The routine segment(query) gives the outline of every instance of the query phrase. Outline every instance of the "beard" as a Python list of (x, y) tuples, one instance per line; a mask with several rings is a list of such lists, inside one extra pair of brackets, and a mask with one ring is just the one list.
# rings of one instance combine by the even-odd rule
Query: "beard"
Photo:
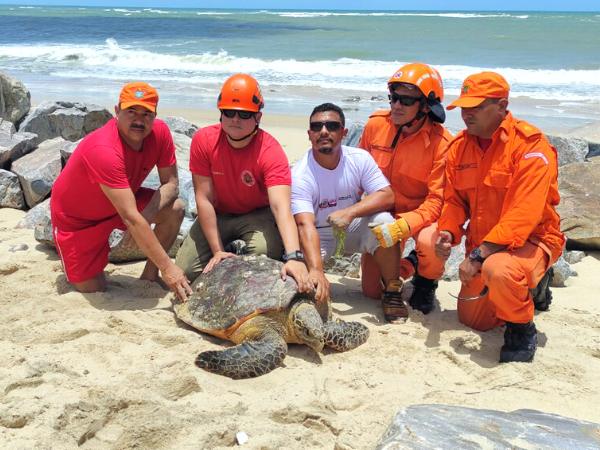
[(333, 149), (332, 147), (322, 147), (318, 149), (319, 152), (325, 154), (331, 154)]

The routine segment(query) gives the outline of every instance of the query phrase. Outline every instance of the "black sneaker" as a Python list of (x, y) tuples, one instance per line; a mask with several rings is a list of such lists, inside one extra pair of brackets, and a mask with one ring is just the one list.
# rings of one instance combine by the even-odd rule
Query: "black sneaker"
[(409, 303), (412, 308), (421, 312), (426, 315), (435, 309), (435, 292), (438, 286), (438, 281), (425, 278), (415, 273), (412, 278), (412, 283), (414, 287), (413, 291), (409, 300)]
[(533, 321), (524, 324), (507, 322), (504, 337), (505, 344), (502, 346), (500, 354), (500, 363), (517, 362), (532, 362), (534, 357), (537, 346), (537, 330)]
[(552, 294), (549, 285), (549, 283), (554, 274), (554, 270), (551, 266), (550, 268), (534, 289), (530, 289), (530, 292), (533, 299), (534, 305), (536, 310), (541, 311), (547, 311), (552, 303)]

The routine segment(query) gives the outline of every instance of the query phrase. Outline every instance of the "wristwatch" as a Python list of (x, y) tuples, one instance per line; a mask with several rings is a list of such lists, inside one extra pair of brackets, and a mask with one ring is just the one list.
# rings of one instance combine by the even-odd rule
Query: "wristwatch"
[(302, 251), (298, 250), (295, 251), (287, 254), (283, 256), (282, 261), (287, 262), (291, 260), (294, 260), (304, 262), (304, 256)]
[(481, 256), (481, 252), (480, 248), (475, 248), (470, 252), (469, 257), (470, 262), (476, 261), (480, 263), (483, 263), (486, 259)]

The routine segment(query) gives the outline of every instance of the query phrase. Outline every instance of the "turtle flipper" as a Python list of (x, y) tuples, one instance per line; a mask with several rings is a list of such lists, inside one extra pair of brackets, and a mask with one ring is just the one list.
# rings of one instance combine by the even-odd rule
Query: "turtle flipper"
[(197, 366), (205, 370), (235, 379), (252, 378), (268, 373), (281, 365), (287, 353), (287, 344), (279, 334), (272, 332), (259, 339), (251, 341), (245, 341), (234, 347), (219, 351), (206, 351), (199, 354), (195, 362)]
[(351, 350), (365, 343), (370, 334), (369, 329), (364, 325), (358, 322), (346, 322), (340, 319), (333, 319), (324, 324), (325, 345), (339, 351), (346, 351)]

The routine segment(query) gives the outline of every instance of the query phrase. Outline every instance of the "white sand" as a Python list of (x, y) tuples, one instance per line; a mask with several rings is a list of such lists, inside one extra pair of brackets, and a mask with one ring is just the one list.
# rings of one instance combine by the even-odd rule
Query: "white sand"
[[(0, 215), (0, 449), (226, 449), (234, 445), (236, 432), (245, 431), (249, 437), (246, 449), (371, 449), (399, 409), (410, 405), (435, 403), (508, 411), (527, 408), (600, 423), (600, 303), (598, 299), (600, 263), (598, 255), (588, 256), (572, 267), (580, 274), (567, 280), (567, 287), (553, 289), (554, 301), (550, 311), (536, 315), (540, 344), (533, 364), (497, 364), (504, 331), (476, 332), (458, 323), (455, 302), (447, 293), (458, 293), (458, 283), (439, 283), (438, 296), (441, 308), (426, 317), (411, 310), (409, 322), (399, 326), (385, 324), (379, 302), (363, 298), (358, 279), (331, 277), (334, 311), (344, 319), (361, 321), (371, 329), (371, 336), (365, 345), (345, 354), (326, 349), (321, 355), (304, 346), (291, 346), (283, 367), (256, 379), (236, 381), (199, 370), (193, 363), (198, 352), (230, 345), (218, 339), (195, 331), (175, 320), (170, 303), (171, 294), (153, 283), (138, 280), (143, 263), (107, 266), (109, 285), (107, 293), (79, 294), (67, 284), (56, 253), (35, 242), (32, 231), (13, 228), (25, 212), (2, 208)], [(304, 118), (276, 117), (263, 125), (282, 142), (291, 159), (298, 159), (308, 147)], [(27, 244), (28, 250), (11, 252), (12, 245)]]

